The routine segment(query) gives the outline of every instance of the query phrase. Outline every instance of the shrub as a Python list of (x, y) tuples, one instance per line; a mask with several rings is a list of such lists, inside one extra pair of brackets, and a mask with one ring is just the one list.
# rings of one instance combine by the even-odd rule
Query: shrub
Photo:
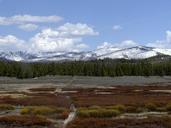
[(157, 106), (153, 103), (147, 103), (146, 105), (145, 103), (145, 108), (149, 109), (147, 110), (150, 111), (156, 111), (157, 110)]
[(126, 107), (123, 105), (117, 105), (113, 106), (110, 106), (106, 108), (117, 110), (121, 112), (125, 112), (126, 111)]
[(91, 109), (100, 109), (102, 107), (94, 105), (89, 108)]
[(146, 112), (148, 110), (146, 108), (142, 107), (137, 107), (136, 111), (137, 113)]
[(16, 108), (12, 105), (8, 104), (0, 104), (0, 111), (9, 110), (14, 110)]
[(35, 106), (33, 107), (25, 107), (22, 109), (21, 109), (20, 113), (23, 114), (27, 114), (40, 115), (46, 115), (54, 113), (56, 111), (54, 109), (44, 106)]
[(59, 119), (66, 119), (68, 117), (69, 113), (68, 111), (65, 111), (59, 114), (58, 115), (56, 118)]
[(83, 118), (78, 118), (76, 119), (67, 126), (67, 128), (171, 128), (171, 118), (169, 117), (149, 117), (151, 118), (135, 119), (137, 118), (127, 119), (128, 118), (120, 119), (107, 119), (91, 118), (87, 118), (81, 119)]
[(168, 103), (166, 106), (166, 110), (169, 111), (171, 111), (171, 103)]
[(25, 107), (20, 110), (20, 114), (25, 115), (26, 114), (30, 114), (31, 110), (32, 109), (28, 108)]
[(37, 115), (48, 115), (58, 113), (62, 113), (67, 110), (63, 108), (50, 107), (44, 106), (32, 106), (30, 107), (25, 107), (21, 109), (20, 113), (24, 115), (24, 114)]
[(32, 113), (36, 115), (47, 115), (51, 114), (55, 112), (55, 110), (51, 108), (43, 106), (39, 106), (41, 107), (36, 107), (32, 109)]
[(126, 108), (126, 112), (129, 113), (139, 113), (138, 107), (134, 106), (127, 106)]
[(158, 107), (156, 110), (156, 111), (161, 112), (166, 112), (167, 111), (166, 107)]
[(87, 118), (93, 117), (94, 118), (107, 118), (114, 117), (120, 115), (120, 111), (112, 109), (106, 109), (100, 108), (102, 109), (81, 109), (77, 111), (77, 115), (80, 117)]
[(55, 112), (58, 113), (62, 113), (68, 110), (65, 108), (55, 108)]

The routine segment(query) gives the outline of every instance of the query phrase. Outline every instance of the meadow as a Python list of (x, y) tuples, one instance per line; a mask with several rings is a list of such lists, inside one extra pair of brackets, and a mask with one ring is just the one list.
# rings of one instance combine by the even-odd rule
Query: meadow
[(5, 128), (28, 128), (32, 127), (39, 128), (171, 128), (171, 86), (167, 83), (156, 83), (136, 85), (126, 85), (90, 86), (81, 85), (79, 86), (71, 86), (73, 85), (62, 86), (58, 84), (41, 84), (33, 83), (26, 86), (22, 86), (22, 84), (15, 85), (15, 91), (10, 84), (6, 84), (6, 86), (9, 86), (8, 90), (5, 88), (1, 90), (0, 95), (0, 127)]

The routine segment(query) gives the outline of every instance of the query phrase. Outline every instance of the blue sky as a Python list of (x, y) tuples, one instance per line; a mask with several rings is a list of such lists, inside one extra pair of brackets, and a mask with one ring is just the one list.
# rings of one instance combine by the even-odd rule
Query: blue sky
[[(0, 0), (0, 46), (1, 46), (0, 50), (6, 50), (23, 49), (25, 50), (36, 49), (44, 51), (52, 50), (56, 51), (60, 51), (64, 50), (69, 51), (73, 49), (76, 50), (80, 50), (84, 49), (89, 50), (94, 49), (105, 42), (108, 42), (103, 45), (125, 46), (140, 45), (145, 45), (159, 47), (171, 47), (171, 31), (171, 7), (170, 9), (171, 1), (169, 0)], [(69, 33), (64, 36), (54, 35), (55, 32), (59, 32), (60, 27), (65, 27), (65, 29), (60, 30), (61, 33)], [(73, 34), (73, 30), (82, 31), (83, 27), (85, 31), (83, 34)], [(29, 21), (24, 21), (23, 18), (24, 16), (29, 17)], [(47, 38), (49, 38), (44, 42), (41, 40)], [(16, 20), (15, 16), (19, 16), (20, 17)], [(11, 48), (11, 45), (18, 45), (16, 46)], [(8, 21), (11, 23), (6, 24), (4, 23)], [(26, 44), (29, 49), (24, 47)], [(43, 21), (37, 21), (38, 18)], [(45, 38), (44, 32), (47, 34)], [(50, 16), (55, 16), (51, 19)], [(44, 20), (49, 17), (49, 20)], [(20, 41), (21, 45), (17, 43)], [(53, 40), (51, 38), (53, 34)], [(66, 45), (68, 47), (65, 49)], [(36, 18), (36, 21), (33, 19)], [(45, 30), (49, 29), (49, 31)], [(31, 19), (32, 17), (33, 21)]]

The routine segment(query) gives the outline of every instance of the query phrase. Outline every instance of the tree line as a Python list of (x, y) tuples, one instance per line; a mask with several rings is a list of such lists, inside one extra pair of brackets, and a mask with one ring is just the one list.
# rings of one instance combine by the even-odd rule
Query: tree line
[(107, 59), (103, 60), (83, 61), (62, 62), (58, 63), (52, 62), (33, 63), (15, 62), (4, 61), (0, 61), (0, 76), (4, 76), (22, 78), (31, 78), (43, 76), (48, 75), (61, 75), (82, 76), (109, 76), (113, 77), (118, 76), (156, 76), (171, 75), (171, 63), (170, 61), (162, 62), (153, 62), (146, 60), (116, 60)]

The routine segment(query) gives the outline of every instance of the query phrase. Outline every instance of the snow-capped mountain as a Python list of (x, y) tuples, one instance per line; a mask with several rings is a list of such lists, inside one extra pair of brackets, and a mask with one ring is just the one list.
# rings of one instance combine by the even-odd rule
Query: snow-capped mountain
[(98, 54), (98, 58), (102, 59), (107, 58), (122, 59), (122, 58), (127, 59), (143, 59), (159, 55), (160, 53), (156, 50), (155, 52), (154, 48), (141, 46), (137, 46), (137, 47), (126, 48), (122, 49), (119, 49), (115, 48), (112, 52), (111, 50), (103, 54), (99, 55)]
[(82, 60), (87, 61), (85, 60), (102, 59), (108, 58), (115, 59), (144, 59), (160, 55), (166, 55), (171, 56), (171, 49), (162, 49), (150, 47), (140, 46), (133, 47), (127, 48), (118, 48), (111, 46), (112, 47), (107, 47), (99, 48), (93, 51), (83, 52), (48, 52), (30, 53), (20, 51), (16, 52), (0, 52), (0, 59), (14, 61), (30, 62), (49, 61), (67, 61)]

